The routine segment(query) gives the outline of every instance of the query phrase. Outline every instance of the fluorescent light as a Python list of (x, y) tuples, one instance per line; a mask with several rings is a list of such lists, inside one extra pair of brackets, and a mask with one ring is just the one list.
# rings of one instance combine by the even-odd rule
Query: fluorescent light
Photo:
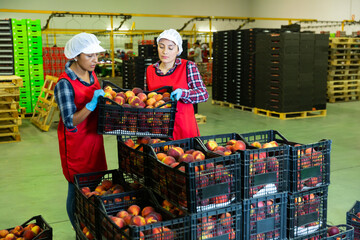
[[(211, 30), (208, 28), (199, 28), (198, 32), (199, 31), (204, 32), (208, 32)], [(212, 27), (211, 32), (217, 32), (217, 30), (213, 28)]]

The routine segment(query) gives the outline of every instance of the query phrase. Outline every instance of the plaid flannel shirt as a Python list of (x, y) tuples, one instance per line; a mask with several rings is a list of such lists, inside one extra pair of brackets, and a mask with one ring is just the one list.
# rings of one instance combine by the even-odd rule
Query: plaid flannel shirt
[[(65, 79), (59, 79), (55, 87), (54, 91), (55, 99), (59, 107), (61, 116), (64, 124), (68, 131), (75, 132), (77, 131), (77, 127), (73, 125), (73, 116), (77, 110), (76, 106), (74, 102), (75, 93), (73, 88), (71, 84)], [(81, 79), (72, 71), (70, 67), (73, 62), (72, 59), (66, 63), (65, 67), (65, 71), (71, 80), (76, 81), (80, 81), (83, 85), (87, 86), (91, 86), (94, 82), (94, 77), (92, 76), (92, 72), (89, 72), (90, 76), (90, 84), (86, 82)]]
[[(209, 96), (206, 87), (203, 82), (201, 76), (197, 67), (195, 63), (191, 61), (188, 61), (187, 68), (188, 72), (187, 77), (187, 81), (189, 89), (181, 89), (183, 90), (181, 98), (184, 103), (189, 103), (194, 104), (207, 101)], [(177, 58), (175, 61), (174, 67), (169, 70), (165, 75), (169, 75), (173, 73), (178, 65), (182, 64), (180, 58)], [(156, 63), (155, 62), (154, 66), (156, 69), (157, 74), (162, 75), (164, 75), (160, 69), (159, 67), (160, 65), (160, 61)]]

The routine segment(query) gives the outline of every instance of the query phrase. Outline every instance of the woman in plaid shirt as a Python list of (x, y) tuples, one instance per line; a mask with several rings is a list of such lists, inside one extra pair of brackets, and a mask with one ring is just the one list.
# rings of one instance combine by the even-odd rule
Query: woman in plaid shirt
[(178, 58), (182, 51), (182, 39), (179, 33), (175, 29), (170, 29), (162, 32), (157, 39), (159, 60), (158, 62), (148, 67), (146, 74), (146, 84), (149, 91), (151, 91), (164, 86), (172, 86), (174, 90), (171, 94), (171, 100), (177, 100), (177, 110), (174, 127), (173, 136), (173, 140), (195, 137), (200, 135), (194, 112), (193, 104), (208, 101), (208, 93), (200, 75), (198, 68), (194, 62)]

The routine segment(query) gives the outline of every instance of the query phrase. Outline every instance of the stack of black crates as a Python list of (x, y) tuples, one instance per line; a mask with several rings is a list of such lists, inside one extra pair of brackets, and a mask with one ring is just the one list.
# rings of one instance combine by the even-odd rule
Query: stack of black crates
[(284, 145), (288, 145), (289, 149), (288, 162), (288, 172), (287, 189), (288, 193), (287, 200), (286, 233), (287, 239), (326, 239), (327, 229), (327, 206), (328, 186), (330, 182), (330, 164), (331, 140), (323, 140), (310, 144), (304, 144), (290, 141), (277, 131), (273, 130), (250, 133), (240, 135), (249, 143), (258, 142), (264, 144), (275, 140), (280, 146)]
[[(146, 68), (150, 65), (156, 62), (156, 58), (154, 57), (139, 57), (141, 56), (130, 59), (123, 62), (123, 88), (127, 89), (131, 89), (135, 87), (138, 87), (144, 90), (146, 73)], [(150, 45), (145, 45), (148, 46)]]
[(0, 71), (0, 75), (14, 75), (14, 63), (13, 44), (12, 29), (11, 20), (5, 19), (1, 19), (0, 22)]
[(328, 35), (302, 32), (282, 32), (277, 34), (265, 33), (258, 33), (256, 40), (256, 75), (255, 104), (257, 108), (279, 112), (294, 112), (326, 109), (326, 103), (327, 59)]
[(213, 99), (244, 106), (280, 112), (299, 111), (308, 111), (316, 109), (326, 109), (326, 92), (328, 35), (302, 32), (292, 32), (286, 29), (267, 29), (255, 28), (253, 29), (222, 31), (214, 33), (213, 88)]

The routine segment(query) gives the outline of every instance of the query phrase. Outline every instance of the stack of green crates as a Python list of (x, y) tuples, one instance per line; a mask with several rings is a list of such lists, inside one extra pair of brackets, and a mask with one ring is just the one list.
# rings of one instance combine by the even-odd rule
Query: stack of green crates
[(15, 75), (21, 77), (23, 80), (23, 87), (20, 88), (20, 106), (26, 108), (26, 113), (32, 113), (31, 96), (31, 91), (29, 69), (29, 59), (28, 42), (26, 22), (26, 19), (19, 20), (11, 19), (12, 25), (13, 40), (14, 58), (14, 71)]
[(26, 21), (27, 31), (27, 35), (29, 55), (29, 67), (30, 79), (31, 95), (32, 109), (34, 109), (44, 83), (43, 61), (42, 52), (42, 41), (41, 28), (41, 24), (40, 20), (33, 20), (27, 19)]
[(14, 65), (15, 75), (20, 76), (23, 80), (23, 86), (20, 90), (20, 106), (26, 109), (25, 113), (32, 113), (44, 83), (42, 48), (41, 24), (40, 20), (36, 20), (24, 19), (20, 20), (12, 19), (13, 42), (14, 52)]

